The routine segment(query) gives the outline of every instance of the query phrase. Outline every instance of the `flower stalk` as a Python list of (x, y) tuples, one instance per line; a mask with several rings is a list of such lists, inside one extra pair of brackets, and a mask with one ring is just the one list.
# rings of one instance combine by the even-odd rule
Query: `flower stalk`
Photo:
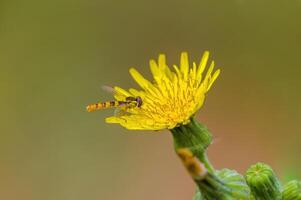
[(173, 136), (174, 141), (174, 145), (175, 151), (178, 151), (179, 149), (186, 148), (190, 150), (205, 166), (209, 172), (213, 172), (214, 170), (213, 166), (212, 166), (207, 157), (206, 152), (207, 147), (211, 144), (212, 140), (212, 135), (207, 128), (203, 125), (199, 123), (193, 118), (191, 118), (190, 123), (189, 123), (185, 125), (181, 125), (175, 128), (170, 130)]

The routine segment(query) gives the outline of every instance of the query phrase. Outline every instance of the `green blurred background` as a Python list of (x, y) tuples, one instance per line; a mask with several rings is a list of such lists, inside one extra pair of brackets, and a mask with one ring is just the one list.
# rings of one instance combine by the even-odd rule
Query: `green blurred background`
[(198, 115), (199, 120), (208, 126), (214, 134), (214, 143), (210, 146), (209, 155), (216, 168), (230, 167), (244, 173), (248, 166), (260, 160), (271, 165), (283, 180), (300, 176), (301, 102), (300, 86), (301, 60), (301, 0), (273, 0), (186, 1), (175, 0), (159, 1), (117, 1), (89, 0), (15, 1), (1, 0), (0, 5), (0, 109), (0, 199), (11, 200), (115, 200), (119, 199), (128, 200), (176, 200), (191, 199), (194, 189), (192, 182), (173, 151), (171, 134), (167, 131), (154, 132), (126, 130), (119, 126), (106, 124), (103, 119), (112, 114), (113, 110), (91, 113), (85, 111), (86, 104), (101, 100), (108, 100), (112, 97), (101, 90), (101, 85), (117, 85), (127, 88), (136, 86), (128, 73), (128, 68), (134, 66), (149, 78), (148, 60), (163, 52), (167, 54), (169, 64), (178, 63), (180, 51), (187, 50), (193, 60), (198, 60), (204, 50), (208, 50), (222, 71), (221, 75), (207, 97), (207, 101)]

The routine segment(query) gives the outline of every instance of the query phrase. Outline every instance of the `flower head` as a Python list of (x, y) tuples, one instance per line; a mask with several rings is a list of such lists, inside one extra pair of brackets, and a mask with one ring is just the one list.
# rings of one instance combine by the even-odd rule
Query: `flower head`
[(179, 125), (189, 123), (191, 118), (202, 106), (205, 99), (205, 96), (220, 73), (220, 69), (213, 72), (214, 66), (214, 61), (211, 62), (210, 66), (205, 75), (204, 72), (209, 56), (209, 52), (205, 51), (199, 63), (189, 63), (188, 56), (186, 52), (181, 53), (180, 66), (173, 65), (173, 70), (170, 69), (166, 63), (166, 58), (164, 54), (160, 54), (157, 62), (154, 60), (150, 60), (150, 67), (154, 80), (151, 82), (144, 78), (136, 69), (132, 68), (130, 69), (130, 73), (135, 81), (136, 81), (143, 90), (130, 89), (127, 91), (119, 87), (113, 87), (116, 93), (115, 98), (118, 102), (122, 100), (126, 97), (138, 97), (142, 101), (140, 106), (125, 106), (121, 109), (124, 111), (117, 116), (110, 117), (106, 119), (106, 123), (118, 123), (128, 129), (153, 130), (168, 129), (172, 129)]

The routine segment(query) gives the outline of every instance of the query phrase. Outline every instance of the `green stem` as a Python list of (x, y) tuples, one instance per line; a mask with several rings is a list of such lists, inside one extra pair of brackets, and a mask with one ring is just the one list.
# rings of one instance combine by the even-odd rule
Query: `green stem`
[(203, 125), (199, 123), (193, 118), (192, 118), (190, 123), (186, 125), (182, 125), (171, 130), (174, 140), (174, 147), (176, 151), (179, 149), (184, 148), (188, 148), (205, 166), (209, 172), (213, 172), (214, 170), (213, 166), (210, 163), (207, 157), (206, 152), (207, 147), (211, 144), (212, 139), (212, 135), (207, 128)]
[(205, 165), (206, 169), (210, 172), (214, 172), (216, 170), (214, 168), (208, 159), (208, 157), (206, 153), (205, 152), (202, 156), (204, 157), (200, 158), (200, 161)]

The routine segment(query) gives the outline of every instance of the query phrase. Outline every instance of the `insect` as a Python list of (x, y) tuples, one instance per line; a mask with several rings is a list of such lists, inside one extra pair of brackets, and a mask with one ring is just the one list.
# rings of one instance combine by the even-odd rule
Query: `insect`
[[(137, 96), (138, 97), (130, 96), (129, 96), (121, 95), (124, 96), (124, 100), (119, 101), (109, 101), (90, 104), (86, 107), (87, 111), (90, 112), (103, 109), (114, 108), (128, 108), (141, 107), (143, 102), (141, 97)], [(117, 92), (112, 88), (105, 86), (107, 87), (103, 87), (104, 90), (115, 93)]]

